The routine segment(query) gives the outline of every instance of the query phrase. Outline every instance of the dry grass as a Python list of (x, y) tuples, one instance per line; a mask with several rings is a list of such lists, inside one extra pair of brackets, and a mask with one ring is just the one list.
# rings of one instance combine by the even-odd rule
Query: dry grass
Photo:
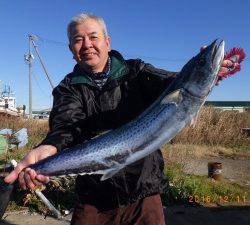
[[(176, 156), (179, 151), (184, 157), (188, 154), (197, 156), (206, 154), (217, 155), (221, 153), (226, 155), (235, 153), (235, 147), (245, 152), (250, 153), (250, 138), (240, 132), (242, 127), (250, 127), (250, 111), (242, 113), (234, 111), (223, 111), (209, 107), (203, 107), (200, 113), (195, 127), (188, 126), (170, 142), (174, 144), (172, 147), (168, 146), (168, 154), (171, 154), (173, 148)], [(25, 127), (28, 131), (29, 141), (27, 146), (20, 151), (24, 152), (40, 143), (43, 138), (45, 137), (48, 130), (48, 121), (44, 120), (31, 120), (19, 118), (0, 116), (0, 129), (5, 128), (9, 128), (16, 131)]]
[(172, 160), (177, 161), (175, 160), (182, 161), (181, 159), (182, 157), (184, 162), (186, 158), (191, 158), (195, 157), (196, 158), (200, 158), (208, 156), (217, 156), (219, 155), (230, 156), (236, 153), (236, 150), (232, 148), (219, 146), (210, 146), (202, 145), (182, 144), (177, 144), (169, 145), (171, 144), (166, 144), (161, 148), (164, 157), (167, 161), (171, 159)]
[[(39, 144), (44, 137), (45, 137), (48, 130), (48, 121), (44, 120), (32, 120), (20, 118), (3, 116), (0, 116), (0, 129), (7, 128), (14, 130), (12, 131), (17, 131), (22, 128), (27, 128), (28, 134), (28, 144), (23, 148), (18, 151), (17, 152), (17, 159), (22, 157), (25, 153), (26, 152), (31, 149), (35, 146)], [(2, 155), (0, 158), (3, 157)]]
[(27, 128), (29, 136), (36, 136), (41, 134), (45, 135), (48, 130), (48, 121), (46, 120), (33, 120), (25, 119), (18, 117), (12, 117), (4, 116), (0, 116), (0, 129), (7, 128), (8, 128), (12, 129), (16, 131), (22, 128)]
[(186, 127), (182, 132), (173, 139), (172, 143), (193, 144), (215, 146), (213, 145), (228, 146), (250, 146), (250, 138), (243, 134), (242, 135), (241, 129), (246, 127), (250, 127), (250, 111), (240, 113), (236, 111), (223, 111), (210, 107), (203, 107), (198, 117), (197, 123), (194, 128), (191, 126)]

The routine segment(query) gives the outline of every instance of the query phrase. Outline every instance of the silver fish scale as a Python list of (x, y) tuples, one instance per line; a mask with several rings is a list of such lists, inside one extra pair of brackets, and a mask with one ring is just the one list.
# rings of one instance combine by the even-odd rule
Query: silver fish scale
[[(144, 117), (143, 116), (140, 120), (136, 120), (119, 129), (116, 130), (116, 132), (110, 132), (103, 135), (92, 140), (85, 145), (84, 145), (79, 154), (86, 159), (86, 158), (90, 161), (94, 160), (97, 161), (103, 161), (103, 164), (108, 164), (110, 167), (110, 162), (105, 162), (105, 158), (109, 158), (111, 156), (119, 154), (131, 154), (133, 151), (133, 149), (137, 149), (140, 145), (142, 145), (144, 140), (153, 135), (153, 132), (159, 127), (162, 122), (162, 118), (164, 118), (164, 114), (162, 117), (157, 115), (160, 111), (164, 112), (163, 107), (159, 107), (154, 109)], [(171, 108), (165, 108), (167, 111)], [(130, 128), (133, 127), (133, 130)]]
[[(67, 174), (75, 170), (79, 173), (83, 172), (86, 166), (97, 164), (100, 166), (96, 167), (96, 171), (111, 167), (118, 164), (123, 164), (127, 159), (131, 157), (133, 152), (138, 151), (139, 146), (144, 146), (147, 139), (154, 136), (155, 131), (160, 127), (169, 112), (173, 111), (176, 105), (172, 103), (172, 107), (165, 107), (168, 105), (163, 105), (159, 107), (155, 107), (149, 111), (149, 113), (142, 117), (116, 130), (116, 132), (109, 132), (91, 140), (85, 144), (77, 146), (72, 149), (65, 149), (53, 157), (47, 159), (46, 165), (42, 162), (37, 164), (33, 169), (42, 174), (47, 175), (60, 173), (61, 174)], [(121, 158), (122, 160), (117, 161), (116, 156)], [(81, 169), (77, 169), (81, 165)], [(84, 165), (80, 164), (84, 162)], [(131, 128), (133, 129), (131, 133)], [(126, 165), (121, 165), (122, 167)]]

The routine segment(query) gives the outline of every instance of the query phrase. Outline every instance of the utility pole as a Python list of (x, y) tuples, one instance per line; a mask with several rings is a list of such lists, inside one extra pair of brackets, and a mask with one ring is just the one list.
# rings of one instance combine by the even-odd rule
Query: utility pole
[(29, 52), (23, 56), (26, 62), (29, 66), (29, 118), (32, 119), (32, 61), (34, 58), (34, 57), (31, 51), (32, 47), (33, 46), (37, 55), (39, 59), (43, 69), (46, 75), (52, 89), (54, 89), (54, 86), (50, 77), (48, 73), (44, 63), (40, 54), (39, 53), (37, 46), (34, 41), (38, 38), (34, 35), (30, 35), (32, 34), (28, 35), (29, 39)]
[(31, 39), (32, 41), (32, 37), (33, 36), (29, 35), (29, 50), (28, 54), (26, 54), (24, 55), (24, 59), (29, 66), (29, 118), (32, 119), (32, 60), (34, 59), (34, 55), (33, 57), (31, 50), (32, 44)]

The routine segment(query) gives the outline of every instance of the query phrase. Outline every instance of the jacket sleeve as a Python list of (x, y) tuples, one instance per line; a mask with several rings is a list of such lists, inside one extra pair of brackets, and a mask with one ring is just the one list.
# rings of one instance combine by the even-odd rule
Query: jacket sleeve
[(53, 91), (53, 97), (54, 97), (52, 110), (50, 114), (49, 123), (49, 127), (50, 129), (46, 137), (40, 144), (41, 145), (47, 144), (48, 145), (52, 145), (56, 147), (58, 151), (71, 146), (77, 144), (77, 140), (81, 137), (83, 143), (84, 139), (83, 131), (79, 124), (86, 118), (86, 104), (82, 101), (84, 101), (81, 97), (79, 92), (75, 86), (69, 85), (69, 79), (66, 77)]
[(144, 96), (150, 103), (160, 96), (160, 95), (165, 89), (169, 87), (172, 82), (176, 77), (178, 73), (179, 72), (172, 72), (157, 68), (156, 68), (150, 64), (146, 63), (143, 63), (142, 60), (139, 64), (139, 71), (138, 76), (142, 91), (143, 91)]

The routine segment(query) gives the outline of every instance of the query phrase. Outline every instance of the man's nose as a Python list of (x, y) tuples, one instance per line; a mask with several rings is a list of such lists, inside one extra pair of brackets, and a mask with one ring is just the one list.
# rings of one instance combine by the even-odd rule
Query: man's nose
[(82, 43), (82, 48), (85, 49), (91, 48), (93, 46), (91, 40), (89, 38), (85, 38)]

